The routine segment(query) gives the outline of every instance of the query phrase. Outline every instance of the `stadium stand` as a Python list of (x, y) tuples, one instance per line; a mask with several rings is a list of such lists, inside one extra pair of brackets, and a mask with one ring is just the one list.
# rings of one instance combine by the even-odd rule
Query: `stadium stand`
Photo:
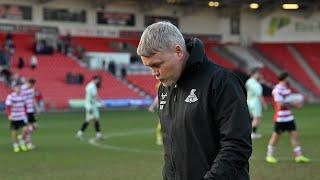
[(149, 94), (154, 97), (155, 95), (156, 97), (156, 90), (155, 85), (156, 85), (158, 81), (151, 75), (139, 74), (131, 74), (133, 75), (128, 75), (126, 79), (133, 84), (137, 86), (142, 89)]
[(316, 72), (319, 77), (320, 75), (320, 43), (294, 43), (293, 46), (299, 51), (311, 68)]
[(112, 46), (112, 43), (118, 42), (126, 43), (132, 46), (137, 47), (139, 43), (139, 39), (120, 38), (116, 38), (96, 37), (90, 37), (76, 36), (72, 36), (72, 44), (75, 46), (79, 45), (83, 47), (87, 51), (109, 52), (114, 52), (119, 49)]
[(91, 38), (85, 37), (73, 36), (72, 39), (72, 44), (75, 45), (81, 45), (87, 51), (95, 51), (108, 52), (112, 52), (115, 51), (111, 48), (110, 48), (108, 44), (109, 40), (108, 38), (96, 37), (89, 37)]
[(229, 44), (231, 45), (225, 45), (228, 51), (240, 58), (245, 62), (246, 62), (246, 66), (249, 71), (254, 68), (256, 67), (260, 67), (261, 69), (261, 71), (260, 71), (266, 81), (270, 83), (275, 84), (277, 83), (277, 77), (276, 73), (272, 71), (269, 67), (265, 65), (261, 62), (255, 57), (250, 52), (248, 47), (244, 47), (239, 45)]
[(261, 51), (266, 57), (276, 65), (286, 71), (288, 71), (293, 78), (299, 81), (300, 85), (301, 84), (310, 90), (315, 94), (319, 96), (320, 96), (320, 89), (315, 85), (313, 81), (306, 73), (297, 62), (289, 51), (285, 43), (256, 43), (255, 42), (254, 47)]
[[(57, 108), (64, 108), (68, 107), (68, 99), (79, 99), (84, 97), (84, 84), (89, 80), (92, 75), (99, 74), (103, 76), (107, 83), (102, 86), (101, 93), (102, 98), (136, 98), (141, 97), (138, 93), (134, 92), (119, 80), (106, 72), (98, 71), (93, 72), (80, 66), (76, 61), (65, 55), (56, 53), (52, 56), (38, 55), (39, 62), (39, 66), (36, 71), (26, 68), (19, 70), (16, 67), (17, 60), (21, 55), (26, 61), (26, 66), (29, 67), (29, 59), (33, 53), (33, 48), (34, 36), (29, 34), (15, 33), (13, 37), (16, 44), (16, 52), (13, 58), (13, 72), (19, 72), (26, 77), (35, 77), (38, 82), (38, 86), (43, 93), (46, 100), (52, 102), (53, 106)], [(285, 44), (273, 43), (257, 43), (253, 46), (261, 51), (276, 65), (288, 71), (303, 85), (317, 94), (320, 94), (319, 90), (315, 85), (304, 81), (305, 78), (310, 79), (304, 71), (299, 66), (287, 49)], [(72, 36), (72, 45), (79, 45), (83, 47), (88, 51), (92, 51), (113, 52), (118, 51), (109, 43), (116, 42), (126, 43), (133, 47), (137, 47), (140, 39), (114, 38), (86, 37)], [(156, 81), (151, 75), (141, 74), (129, 74), (126, 79), (133, 84), (152, 96), (156, 96), (155, 87)], [(208, 57), (218, 64), (230, 69), (234, 69), (235, 65), (231, 61), (226, 59), (214, 50), (219, 45), (219, 43), (205, 43), (205, 49)], [(317, 46), (317, 44), (298, 44), (293, 44), (302, 54), (311, 66), (316, 70), (318, 65), (316, 62), (317, 52), (310, 50), (309, 46)], [(71, 70), (76, 73), (80, 73), (84, 75), (85, 83), (82, 85), (67, 85), (65, 81), (65, 76)], [(267, 81), (273, 84), (277, 82), (276, 74), (272, 70), (264, 65), (261, 71)], [(1, 97), (3, 100), (5, 94), (10, 90), (1, 82)], [(235, 54), (239, 56), (239, 48), (234, 49), (234, 45), (228, 45), (228, 47), (234, 50)], [(4, 39), (5, 33), (0, 33), (0, 40)], [(53, 85), (49, 87), (46, 85), (49, 81)]]
[[(100, 90), (100, 97), (112, 99), (121, 98), (142, 98), (139, 94), (130, 89), (119, 80), (108, 73), (103, 71), (91, 71), (80, 66), (77, 61), (73, 60), (69, 57), (58, 53), (49, 56), (47, 55), (37, 55), (39, 64), (36, 70), (31, 70), (29, 67), (29, 60), (33, 52), (32, 48), (33, 44), (33, 36), (29, 34), (14, 34), (14, 40), (16, 44), (16, 52), (13, 57), (12, 66), (11, 70), (14, 72), (18, 72), (25, 77), (34, 77), (37, 81), (37, 86), (41, 91), (46, 101), (50, 101), (54, 108), (67, 108), (69, 99), (80, 99), (84, 98), (84, 88), (86, 83), (90, 80), (93, 75), (101, 75), (104, 82)], [(86, 82), (81, 85), (68, 85), (66, 82), (66, 74), (70, 71), (83, 74)], [(21, 55), (26, 61), (26, 68), (21, 70), (17, 69), (17, 60)], [(1, 97), (3, 98), (3, 94), (7, 94), (7, 88), (1, 88)], [(6, 85), (1, 82), (1, 87)]]
[(216, 43), (205, 43), (205, 50), (208, 57), (208, 58), (212, 60), (216, 63), (220, 65), (229, 69), (234, 69), (235, 67), (235, 65), (233, 63), (226, 59), (215, 51), (215, 48), (219, 45)]
[(274, 73), (271, 69), (266, 66), (263, 66), (261, 69), (261, 74), (262, 74), (264, 79), (269, 82), (273, 84), (276, 84), (278, 81), (276, 73)]
[(248, 70), (256, 67), (261, 67), (262, 65), (262, 63), (258, 61), (255, 57), (253, 57), (247, 49), (248, 48), (239, 45), (232, 44), (228, 45), (225, 45), (228, 51), (237, 56), (246, 62)]
[[(39, 62), (39, 66), (37, 70), (33, 70), (26, 68), (20, 71), (21, 75), (28, 77), (35, 77), (38, 82), (37, 85), (42, 92), (46, 100), (54, 103), (55, 108), (64, 108), (68, 107), (68, 99), (82, 99), (84, 96), (84, 88), (86, 83), (90, 80), (92, 76), (98, 74), (103, 77), (103, 82), (100, 92), (100, 97), (113, 99), (118, 98), (137, 98), (141, 96), (134, 92), (125, 85), (119, 80), (111, 75), (105, 72), (101, 71), (90, 71), (80, 66), (77, 62), (72, 60), (64, 55), (57, 54), (49, 57), (47, 56), (38, 56)], [(85, 83), (81, 85), (70, 85), (66, 84), (65, 76), (71, 69), (73, 73), (74, 72), (84, 74)], [(49, 82), (51, 85), (47, 86)], [(15, 68), (14, 71), (18, 71)]]

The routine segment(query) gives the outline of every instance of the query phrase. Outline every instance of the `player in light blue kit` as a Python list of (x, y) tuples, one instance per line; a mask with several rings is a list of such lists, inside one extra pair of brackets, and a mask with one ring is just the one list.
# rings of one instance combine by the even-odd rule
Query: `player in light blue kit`
[(262, 86), (259, 82), (260, 78), (261, 80), (261, 75), (258, 68), (256, 68), (252, 70), (250, 78), (246, 81), (247, 97), (247, 102), (250, 114), (252, 118), (252, 133), (251, 135), (252, 139), (259, 138), (261, 137), (261, 134), (258, 134), (257, 131), (258, 126), (260, 123), (262, 116), (262, 106), (266, 109), (267, 109), (267, 105), (262, 95), (263, 90)]
[(87, 85), (85, 89), (86, 93), (85, 101), (86, 119), (77, 133), (77, 137), (80, 139), (83, 139), (83, 134), (89, 124), (89, 122), (93, 120), (95, 122), (96, 138), (97, 139), (101, 139), (102, 135), (100, 127), (100, 116), (98, 106), (99, 99), (98, 96), (98, 88), (100, 88), (102, 80), (100, 76), (94, 76), (90, 82)]

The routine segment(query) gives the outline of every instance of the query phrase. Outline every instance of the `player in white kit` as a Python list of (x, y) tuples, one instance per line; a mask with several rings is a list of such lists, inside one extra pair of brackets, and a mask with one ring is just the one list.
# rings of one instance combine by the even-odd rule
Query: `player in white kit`
[(26, 121), (27, 123), (26, 106), (26, 101), (25, 96), (23, 96), (21, 89), (22, 84), (19, 82), (15, 84), (13, 84), (13, 92), (8, 95), (5, 102), (6, 106), (6, 110), (8, 115), (8, 118), (10, 121), (11, 136), (13, 143), (13, 150), (14, 152), (27, 151), (27, 148), (25, 143), (24, 138), (18, 139), (18, 134), (20, 130), (22, 130), (21, 134), (23, 138), (24, 137), (26, 136), (27, 130)]
[(36, 130), (38, 126), (37, 121), (35, 115), (37, 108), (35, 97), (35, 87), (34, 87), (36, 82), (35, 79), (31, 78), (27, 80), (27, 81), (22, 87), (22, 94), (25, 96), (26, 100), (27, 116), (28, 122), (27, 127), (28, 125), (28, 129), (25, 141), (26, 141), (28, 149), (33, 149), (36, 147), (32, 144), (31, 137), (31, 133), (35, 131)]
[(302, 154), (302, 149), (298, 141), (298, 135), (295, 122), (294, 117), (291, 111), (291, 106), (302, 107), (302, 101), (292, 101), (296, 98), (291, 98), (292, 94), (290, 89), (289, 89), (287, 80), (288, 78), (288, 73), (282, 73), (278, 78), (279, 82), (274, 88), (272, 92), (274, 103), (275, 112), (274, 115), (274, 131), (271, 137), (267, 148), (267, 152), (266, 161), (269, 163), (278, 163), (277, 159), (274, 157), (275, 147), (279, 140), (282, 133), (287, 131), (290, 135), (291, 143), (295, 157), (295, 162), (302, 163), (311, 161)]

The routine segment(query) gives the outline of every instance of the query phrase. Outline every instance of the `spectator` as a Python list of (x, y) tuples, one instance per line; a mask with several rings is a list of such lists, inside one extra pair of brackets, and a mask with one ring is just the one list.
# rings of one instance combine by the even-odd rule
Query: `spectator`
[(66, 83), (69, 84), (77, 84), (82, 85), (84, 82), (84, 75), (81, 73), (76, 73), (68, 72), (66, 75)]
[(1, 54), (2, 58), (4, 58), (4, 61), (8, 68), (10, 66), (10, 62), (11, 58), (13, 55), (10, 51), (10, 48), (7, 46), (5, 46), (2, 51)]
[(23, 69), (25, 64), (24, 61), (23, 57), (20, 56), (18, 60), (18, 67), (19, 69)]
[(115, 61), (110, 61), (108, 65), (108, 70), (114, 77), (116, 74), (116, 66), (114, 62)]
[(13, 54), (15, 50), (15, 47), (12, 34), (10, 33), (8, 33), (5, 38), (5, 47), (7, 47), (10, 53)]
[(13, 55), (15, 52), (15, 45), (13, 43), (9, 46), (8, 47), (10, 55)]
[(125, 65), (122, 65), (121, 68), (121, 79), (125, 79), (126, 75), (127, 75), (127, 71)]
[(3, 66), (4, 67), (8, 65), (8, 63), (4, 53), (1, 48), (0, 51), (0, 66)]
[(6, 34), (5, 40), (8, 41), (12, 41), (13, 39), (13, 37), (11, 33), (10, 32)]
[(24, 82), (24, 78), (21, 77), (19, 73), (15, 73), (11, 78), (11, 86), (15, 84), (23, 84)]
[(36, 54), (53, 54), (54, 50), (52, 46), (47, 45), (47, 44), (46, 40), (37, 40), (35, 44), (34, 50)]
[(66, 41), (66, 43), (71, 44), (72, 38), (71, 34), (72, 33), (68, 32), (65, 39)]
[(38, 41), (40, 40), (36, 41), (35, 46), (35, 53), (39, 54), (42, 53), (42, 52), (44, 48), (44, 44), (40, 41)]
[(57, 44), (57, 51), (60, 53), (62, 53), (63, 42), (60, 37), (59, 39), (58, 37), (57, 41), (56, 46)]
[(117, 50), (121, 52), (124, 50), (124, 43), (122, 42), (118, 42), (118, 45)]
[(33, 70), (37, 67), (38, 61), (37, 57), (34, 55), (32, 55), (30, 59), (31, 70), (32, 69)]
[(0, 75), (3, 76), (4, 80), (7, 85), (10, 85), (11, 83), (11, 71), (8, 69), (0, 66), (1, 68), (0, 69), (0, 73), (1, 71)]
[(66, 75), (66, 80), (67, 84), (74, 84), (74, 76), (72, 72), (68, 72)]
[(105, 70), (107, 69), (106, 64), (106, 60), (103, 60), (102, 63), (102, 69)]
[(82, 85), (84, 81), (84, 77), (83, 74), (79, 73), (75, 76), (76, 82), (76, 84)]
[(65, 54), (70, 56), (71, 54), (72, 56), (72, 50), (73, 52), (72, 45), (72, 37), (70, 32), (69, 31), (65, 37), (64, 44), (64, 50)]
[(140, 58), (139, 57), (135, 55), (131, 55), (130, 58), (130, 64), (140, 64), (141, 62)]
[(78, 59), (82, 60), (84, 56), (85, 52), (85, 50), (82, 46), (78, 45), (76, 48), (76, 52), (75, 53), (77, 54), (75, 54)]

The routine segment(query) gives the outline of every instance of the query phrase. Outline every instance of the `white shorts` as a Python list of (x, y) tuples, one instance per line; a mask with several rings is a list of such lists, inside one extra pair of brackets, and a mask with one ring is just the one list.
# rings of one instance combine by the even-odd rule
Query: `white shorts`
[(258, 101), (254, 101), (252, 102), (248, 102), (248, 106), (250, 115), (254, 118), (255, 117), (262, 117), (262, 106), (260, 102)]
[[(98, 107), (94, 107), (92, 108), (86, 108), (86, 120), (89, 121), (93, 119), (99, 119), (100, 117), (100, 115)], [(91, 109), (91, 114), (90, 112)]]

